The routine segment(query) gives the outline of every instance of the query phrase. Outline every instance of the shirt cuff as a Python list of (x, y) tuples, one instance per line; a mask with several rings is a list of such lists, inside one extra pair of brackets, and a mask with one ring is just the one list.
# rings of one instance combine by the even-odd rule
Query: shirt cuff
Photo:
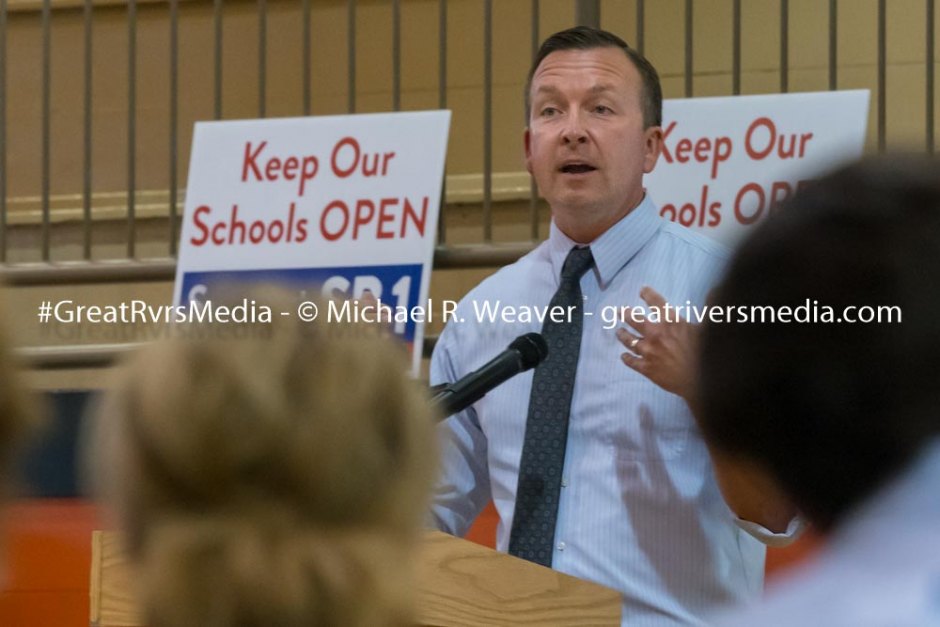
[(767, 546), (775, 548), (786, 546), (795, 541), (802, 533), (806, 526), (806, 521), (799, 515), (793, 518), (788, 525), (786, 531), (779, 533), (772, 532), (761, 525), (750, 521), (744, 520), (735, 516), (734, 520), (737, 526), (759, 541)]

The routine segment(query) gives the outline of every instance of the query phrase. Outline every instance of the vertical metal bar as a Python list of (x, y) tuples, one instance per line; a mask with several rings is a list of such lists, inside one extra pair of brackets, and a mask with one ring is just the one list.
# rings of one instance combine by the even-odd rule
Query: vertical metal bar
[[(440, 109), (446, 109), (447, 105), (447, 0), (439, 0), (439, 92), (438, 105)], [(441, 198), (441, 204), (438, 223), (438, 243), (443, 245), (446, 241), (446, 226), (445, 222), (446, 210), (446, 170), (442, 181)]]
[(741, 0), (733, 0), (732, 49), (732, 91), (734, 95), (741, 95), (741, 42), (742, 28), (741, 5)]
[(934, 94), (935, 88), (934, 84), (935, 54), (935, 35), (934, 31), (935, 15), (935, 0), (926, 0), (926, 87), (926, 146), (928, 154), (933, 154), (935, 150), (935, 139)]
[(789, 37), (788, 29), (789, 25), (789, 0), (780, 0), (780, 89), (781, 93), (787, 93), (789, 89), (789, 84), (788, 80), (789, 76), (789, 53), (788, 51)]
[(6, 173), (7, 169), (6, 136), (6, 77), (7, 55), (7, 0), (0, 0), (0, 262), (7, 262), (7, 178)]
[(259, 118), (264, 118), (266, 111), (266, 41), (267, 19), (267, 7), (266, 0), (258, 0), (258, 64), (258, 104)]
[(128, 153), (127, 176), (128, 185), (127, 196), (128, 239), (127, 248), (127, 256), (131, 258), (135, 257), (136, 233), (135, 225), (136, 217), (135, 199), (136, 183), (136, 33), (137, 11), (136, 0), (128, 0)]
[(347, 70), (348, 76), (348, 104), (347, 108), (349, 113), (354, 113), (356, 109), (356, 0), (347, 0), (347, 29), (348, 51), (348, 66)]
[(305, 116), (311, 115), (311, 28), (310, 24), (311, 18), (311, 11), (310, 0), (302, 0), (303, 23), (302, 38), (303, 57), (302, 61), (303, 73), (303, 112)]
[[(530, 199), (529, 204), (530, 226), (530, 234), (533, 241), (539, 239), (538, 193), (537, 186), (533, 177), (530, 177)], [(540, 46), (540, 5), (539, 0), (532, 0), (532, 17), (531, 32), (532, 36), (531, 41), (532, 55), (533, 61), (537, 54)], [(525, 123), (528, 127), (529, 119), (529, 111), (525, 111), (526, 118)]]
[(93, 10), (93, 0), (84, 0), (83, 13), (84, 39), (84, 48), (83, 141), (83, 256), (84, 260), (91, 260), (91, 248), (92, 244), (91, 235), (92, 228), (91, 211), (92, 185), (92, 112), (93, 102), (92, 98), (93, 48), (92, 28)]
[(644, 54), (645, 16), (645, 0), (637, 0), (636, 9), (636, 49), (640, 54)]
[(600, 28), (600, 4), (599, 0), (576, 0), (575, 9), (576, 9), (575, 16), (576, 25), (589, 26), (595, 28)]
[(393, 111), (399, 111), (401, 107), (401, 11), (400, 0), (393, 0), (392, 8), (393, 16), (393, 48), (392, 55), (393, 101)]
[(483, 170), (483, 238), (485, 243), (490, 243), (492, 239), (492, 83), (492, 0), (485, 0), (484, 5), (484, 118), (483, 155), (484, 159)]
[(169, 256), (175, 256), (177, 251), (177, 225), (178, 221), (177, 210), (178, 177), (177, 173), (178, 165), (178, 40), (178, 0), (170, 0), (170, 65), (169, 72), (170, 76), (169, 129)]
[(685, 97), (692, 97), (693, 93), (693, 4), (692, 0), (686, 0), (685, 5)]
[(447, 105), (447, 0), (439, 0), (439, 92), (438, 105), (440, 109), (445, 109)]
[(878, 0), (878, 114), (878, 153), (884, 153), (886, 146), (886, 26), (886, 0)]
[(51, 233), (50, 214), (50, 158), (51, 130), (50, 126), (51, 106), (51, 0), (43, 0), (41, 17), (42, 43), (42, 114), (41, 189), (42, 226), (41, 241), (42, 261), (50, 261), (50, 237)]
[(837, 64), (838, 24), (838, 14), (837, 10), (838, 0), (830, 0), (829, 5), (829, 89), (835, 91), (838, 83), (837, 76), (838, 68)]
[(222, 0), (214, 0), (213, 7), (214, 41), (214, 119), (219, 120), (222, 118), (222, 85), (223, 69), (222, 50), (223, 33), (222, 24)]

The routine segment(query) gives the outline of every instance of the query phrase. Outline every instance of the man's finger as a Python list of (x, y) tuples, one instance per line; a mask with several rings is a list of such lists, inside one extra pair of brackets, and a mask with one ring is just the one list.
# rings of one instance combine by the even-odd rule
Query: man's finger
[(634, 353), (638, 353), (637, 348), (642, 338), (629, 332), (629, 331), (624, 328), (618, 328), (616, 331), (616, 335), (619, 341), (628, 349)]
[(629, 353), (623, 353), (621, 356), (623, 363), (635, 371), (645, 376), (645, 373), (647, 362), (641, 358)]
[(624, 305), (621, 309), (621, 320), (635, 330), (642, 336), (646, 334), (648, 323), (642, 308), (638, 309), (632, 308)]
[(648, 286), (645, 286), (641, 289), (640, 294), (641, 298), (648, 304), (654, 307), (661, 308), (665, 307), (667, 305), (667, 301), (662, 295), (652, 288)]

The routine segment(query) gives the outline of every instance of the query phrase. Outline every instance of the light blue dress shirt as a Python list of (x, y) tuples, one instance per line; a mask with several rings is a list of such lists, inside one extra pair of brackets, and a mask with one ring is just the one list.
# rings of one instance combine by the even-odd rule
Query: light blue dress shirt
[[(740, 527), (720, 495), (703, 440), (684, 401), (629, 369), (619, 359), (624, 349), (601, 316), (612, 307), (645, 305), (638, 295), (643, 285), (655, 288), (672, 304), (702, 304), (728, 258), (727, 250), (711, 240), (661, 218), (649, 197), (591, 244), (596, 266), (580, 280), (585, 301), (583, 336), (570, 414), (569, 432), (555, 537), (554, 569), (614, 588), (623, 594), (623, 625), (703, 624), (702, 617), (717, 604), (734, 603), (760, 594), (763, 578), (765, 547)], [(438, 529), (461, 536), (492, 497), (499, 514), (497, 549), (508, 549), (532, 378), (531, 370), (509, 380), (469, 408), (441, 424), (443, 472), (435, 491), (431, 515)], [(452, 382), (476, 369), (502, 351), (517, 335), (542, 329), (539, 319), (525, 320), (525, 307), (546, 307), (556, 291), (564, 259), (575, 244), (552, 224), (549, 239), (523, 258), (486, 279), (460, 302), (456, 317), (443, 331), (431, 361), (431, 383)], [(490, 322), (488, 314), (513, 306), (512, 316)]]
[(940, 469), (940, 439), (927, 446), (911, 467), (849, 516), (828, 542), (824, 551), (768, 590), (767, 599), (756, 607), (715, 620), (715, 624), (731, 627), (802, 627), (806, 625), (824, 625), (831, 627), (940, 627)]

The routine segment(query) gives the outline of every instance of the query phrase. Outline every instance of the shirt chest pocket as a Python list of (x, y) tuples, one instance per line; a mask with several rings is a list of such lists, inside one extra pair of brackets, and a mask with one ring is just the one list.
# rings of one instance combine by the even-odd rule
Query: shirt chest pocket
[(684, 400), (677, 396), (666, 392), (646, 381), (635, 381), (615, 386), (614, 395), (608, 398), (607, 408), (601, 412), (603, 437), (612, 447), (616, 458), (623, 461), (656, 460), (666, 460), (676, 458), (685, 450), (694, 431), (693, 419)]

